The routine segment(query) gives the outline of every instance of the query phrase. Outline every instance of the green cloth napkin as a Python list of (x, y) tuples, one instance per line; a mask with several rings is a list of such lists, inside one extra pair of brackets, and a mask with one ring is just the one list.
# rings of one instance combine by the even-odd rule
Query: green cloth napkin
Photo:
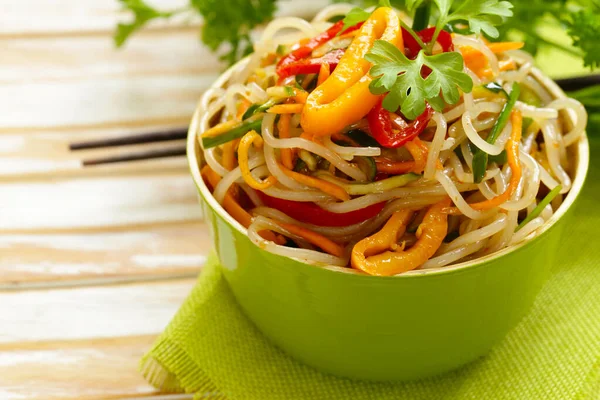
[[(459, 370), (434, 378), (408, 383), (367, 383), (338, 378), (320, 373), (295, 361), (270, 344), (266, 339), (241, 312), (221, 273), (217, 260), (212, 256), (204, 268), (197, 285), (167, 328), (141, 363), (142, 372), (148, 381), (161, 390), (195, 393), (198, 399), (259, 400), (356, 399), (432, 400), (437, 399), (538, 399), (543, 400), (600, 399), (600, 201), (600, 162), (593, 161), (585, 188), (577, 207), (573, 225), (566, 227), (561, 256), (550, 278), (537, 299), (533, 309), (515, 329), (485, 357)], [(600, 155), (600, 137), (592, 138), (592, 160)], [(599, 136), (596, 130), (591, 136)]]

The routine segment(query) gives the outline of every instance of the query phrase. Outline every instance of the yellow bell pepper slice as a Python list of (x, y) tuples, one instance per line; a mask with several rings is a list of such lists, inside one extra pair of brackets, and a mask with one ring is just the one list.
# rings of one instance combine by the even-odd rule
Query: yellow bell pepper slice
[(404, 51), (401, 27), (399, 19), (395, 11), (387, 6), (376, 9), (367, 21), (362, 26), (331, 75), (308, 96), (301, 117), (301, 124), (304, 131), (311, 135), (320, 136), (327, 136), (340, 131), (349, 125), (358, 121), (364, 117), (378, 101), (379, 97), (369, 92), (369, 85), (372, 79), (369, 73), (371, 65), (364, 57), (377, 39), (388, 41)]

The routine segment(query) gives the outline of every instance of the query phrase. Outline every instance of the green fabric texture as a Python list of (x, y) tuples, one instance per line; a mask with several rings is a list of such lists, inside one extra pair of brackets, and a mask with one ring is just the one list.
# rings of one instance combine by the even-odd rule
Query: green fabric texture
[[(538, 297), (533, 309), (515, 329), (485, 357), (459, 370), (434, 378), (406, 383), (370, 383), (346, 380), (323, 374), (298, 363), (270, 344), (266, 339), (241, 312), (221, 273), (215, 257), (211, 256), (190, 296), (151, 350), (142, 360), (141, 369), (150, 383), (165, 391), (183, 391), (196, 394), (197, 399), (259, 400), (354, 399), (432, 400), (437, 399), (524, 399), (567, 400), (600, 399), (600, 249), (598, 237), (600, 233), (600, 162), (592, 161), (585, 189), (575, 211), (574, 223), (565, 229), (564, 250), (549, 280)], [(600, 137), (591, 138), (592, 160), (600, 155)], [(598, 136), (597, 129), (591, 136)]]

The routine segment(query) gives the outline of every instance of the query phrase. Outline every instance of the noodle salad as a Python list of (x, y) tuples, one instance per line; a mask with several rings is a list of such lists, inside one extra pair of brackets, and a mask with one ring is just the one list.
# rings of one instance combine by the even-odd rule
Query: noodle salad
[(255, 52), (235, 66), (225, 84), (207, 90), (199, 105), (199, 139), (202, 155), (201, 175), (218, 203), (248, 231), (249, 239), (264, 250), (313, 264), (351, 268), (370, 275), (391, 276), (417, 269), (438, 268), (488, 255), (533, 237), (557, 209), (571, 185), (573, 146), (584, 133), (588, 115), (578, 101), (565, 97), (553, 82), (534, 67), (532, 57), (521, 50), (522, 42), (489, 42), (485, 37), (494, 37), (494, 24), (511, 15), (510, 2), (490, 0), (485, 4), (491, 10), (452, 11), (437, 0), (439, 19), (434, 27), (416, 14), (411, 29), (406, 16), (387, 6), (364, 11), (341, 3), (323, 9), (311, 22), (292, 17), (278, 18), (270, 23), (254, 46)]

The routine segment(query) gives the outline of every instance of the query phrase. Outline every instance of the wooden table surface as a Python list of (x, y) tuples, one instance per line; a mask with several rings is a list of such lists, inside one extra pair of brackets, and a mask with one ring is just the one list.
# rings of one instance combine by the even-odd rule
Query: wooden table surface
[[(3, 0), (0, 6), (0, 399), (186, 398), (190, 396), (162, 396), (139, 375), (136, 364), (168, 322), (191, 289), (211, 246), (184, 157), (83, 170), (79, 165), (79, 155), (68, 152), (69, 141), (187, 125), (199, 96), (223, 68), (198, 42), (198, 22), (177, 20), (154, 25), (134, 38), (121, 52), (114, 49), (111, 38), (116, 19), (121, 17), (117, 0)], [(164, 0), (151, 2), (175, 7), (187, 1)], [(305, 13), (322, 2), (314, 1), (300, 6)], [(288, 3), (282, 13), (295, 13)], [(85, 155), (100, 155), (104, 151), (87, 151)]]

